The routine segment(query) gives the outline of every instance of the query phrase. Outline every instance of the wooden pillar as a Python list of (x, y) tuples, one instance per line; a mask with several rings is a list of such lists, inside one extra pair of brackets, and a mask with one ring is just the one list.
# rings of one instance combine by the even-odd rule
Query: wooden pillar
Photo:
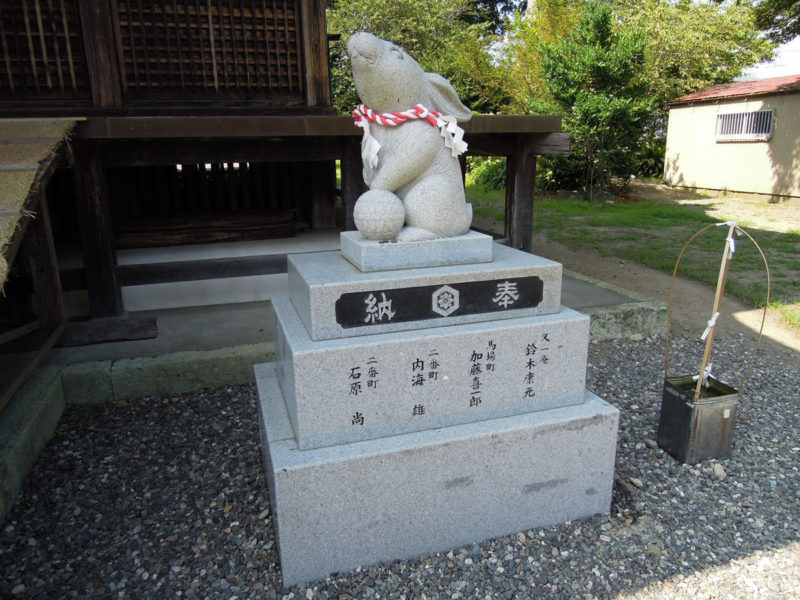
[(304, 67), (306, 104), (311, 107), (331, 107), (331, 101), (326, 20), (326, 3), (322, 0), (306, 0), (299, 3)]
[(358, 197), (368, 189), (363, 180), (363, 172), (360, 145), (360, 138), (353, 136), (345, 139), (343, 157), (341, 163), (342, 193), (342, 199), (345, 216), (345, 230), (350, 231), (356, 229), (353, 217), (353, 209)]
[(5, 387), (0, 387), (0, 413), (6, 407), (18, 390), (34, 371), (66, 330), (68, 319), (65, 310), (58, 266), (53, 240), (48, 208), (44, 198), (44, 185), (42, 185), (41, 194), (36, 210), (36, 217), (30, 220), (25, 231), (24, 245), (31, 271), (33, 281), (36, 321), (0, 335), (0, 344), (7, 342), (38, 330), (42, 332), (37, 350), (19, 366), (9, 373), (0, 373), (0, 380), (6, 379), (7, 374), (12, 376), (9, 382), (2, 382)]
[(92, 318), (120, 316), (123, 312), (121, 292), (116, 273), (117, 265), (110, 205), (106, 180), (100, 157), (101, 149), (99, 145), (79, 147), (76, 151), (76, 162), (73, 168), (75, 189), (76, 209), (84, 263), (84, 268)]
[(107, 0), (78, 0), (83, 35), (82, 39), (85, 46), (88, 76), (91, 87), (94, 106), (101, 107), (122, 106), (122, 81), (117, 53), (116, 34), (113, 23), (111, 3)]
[(533, 209), (535, 190), (536, 168), (536, 157), (531, 136), (524, 134), (518, 134), (513, 154), (507, 157), (506, 213), (506, 228), (505, 233), (511, 247), (529, 252), (531, 248), (533, 225)]
[(332, 228), (336, 226), (335, 207), (335, 188), (336, 182), (335, 161), (317, 161), (315, 162), (307, 163), (311, 180), (312, 208), (312, 227), (317, 229), (324, 228)]
[(36, 211), (36, 217), (29, 222), (25, 238), (25, 246), (33, 281), (35, 312), (41, 328), (48, 331), (53, 331), (63, 324), (67, 320), (58, 265), (53, 240), (48, 206), (43, 196)]

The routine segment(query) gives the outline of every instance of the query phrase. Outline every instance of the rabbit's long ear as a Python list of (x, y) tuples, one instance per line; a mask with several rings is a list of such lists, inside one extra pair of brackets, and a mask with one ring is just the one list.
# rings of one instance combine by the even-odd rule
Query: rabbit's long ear
[(472, 115), (471, 110), (462, 104), (455, 90), (448, 80), (440, 75), (433, 73), (425, 73), (428, 94), (431, 99), (433, 109), (439, 112), (443, 115), (450, 115), (456, 118), (457, 121), (468, 121)]

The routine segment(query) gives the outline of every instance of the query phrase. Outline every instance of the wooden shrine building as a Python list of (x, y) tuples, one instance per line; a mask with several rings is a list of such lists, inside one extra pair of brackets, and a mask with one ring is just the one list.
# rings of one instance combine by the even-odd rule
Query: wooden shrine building
[[(0, 0), (0, 119), (30, 119), (32, 129), (40, 119), (73, 117), (77, 122), (66, 143), (54, 144), (48, 168), (39, 181), (37, 211), (20, 211), (14, 236), (21, 239), (33, 213), (50, 211), (53, 240), (81, 247), (82, 268), (61, 270), (52, 291), (87, 289), (91, 318), (118, 318), (125, 312), (120, 287), (149, 283), (285, 272), (285, 256), (185, 261), (173, 264), (118, 266), (116, 249), (290, 236), (307, 229), (352, 228), (352, 205), (363, 190), (359, 145), (361, 132), (348, 117), (336, 116), (331, 106), (325, 0)], [(536, 155), (565, 153), (570, 143), (558, 117), (477, 116), (464, 127), (471, 153), (509, 156), (505, 239), (516, 248), (530, 249)], [(17, 245), (0, 244), (1, 257), (8, 265), (7, 297), (0, 299), (0, 345), (20, 330), (19, 304), (32, 294), (31, 270)], [(335, 161), (341, 161), (341, 217), (336, 212), (337, 190)]]

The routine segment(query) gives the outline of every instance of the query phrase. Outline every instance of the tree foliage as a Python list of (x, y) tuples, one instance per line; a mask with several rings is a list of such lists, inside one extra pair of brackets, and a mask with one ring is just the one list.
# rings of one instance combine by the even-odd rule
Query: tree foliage
[(451, 81), (466, 105), (479, 112), (490, 112), (507, 100), (500, 80), (495, 76), (487, 46), (492, 40), (491, 23), (483, 19), (489, 3), (472, 0), (338, 0), (330, 4), (327, 17), (329, 33), (341, 34), (341, 40), (331, 44), (332, 85), (335, 107), (341, 112), (349, 112), (358, 102), (352, 83), (352, 76), (346, 54), (346, 40), (356, 31), (366, 31), (394, 42), (401, 46), (418, 61), (425, 70), (440, 73)]
[[(342, 37), (331, 43), (331, 76), (335, 108), (346, 114), (358, 103), (344, 46), (350, 34), (365, 30), (402, 45), (426, 70), (442, 74), (451, 81), (465, 104), (477, 112), (559, 113), (576, 140), (576, 148), (586, 153), (579, 165), (573, 157), (542, 160), (545, 170), (565, 183), (568, 176), (588, 181), (596, 177), (603, 186), (611, 174), (620, 175), (631, 170), (624, 157), (632, 153), (631, 162), (653, 161), (641, 148), (657, 148), (663, 142), (668, 102), (684, 94), (734, 80), (746, 68), (771, 57), (776, 41), (797, 35), (800, 3), (784, 0), (523, 0), (328, 0), (328, 32)], [(593, 14), (591, 26), (586, 20)]]
[[(747, 3), (713, 3), (682, 0), (611, 0), (610, 5), (614, 15), (613, 28), (622, 31), (628, 29), (644, 31), (646, 67), (650, 84), (649, 93), (655, 98), (657, 110), (663, 110), (670, 100), (697, 90), (732, 81), (749, 66), (770, 58), (775, 44), (764, 38), (757, 24), (753, 7)], [(521, 18), (513, 21), (501, 66), (506, 73), (512, 110), (528, 112), (547, 96), (541, 81), (541, 42), (549, 43), (569, 35), (583, 9), (592, 0), (541, 0)], [(784, 0), (762, 0), (780, 2)]]
[(507, 110), (513, 113), (535, 113), (541, 108), (541, 102), (549, 96), (542, 76), (542, 61), (541, 44), (555, 42), (568, 36), (577, 23), (585, 3), (584, 0), (569, 1), (559, 0), (541, 0), (535, 3), (529, 3), (525, 13), (518, 13), (510, 21), (505, 40), (502, 46), (502, 55), (498, 62), (498, 68), (505, 83), (509, 99)]
[(621, 18), (622, 26), (644, 30), (647, 42), (647, 67), (651, 93), (662, 111), (669, 101), (691, 92), (732, 81), (748, 67), (772, 56), (774, 44), (764, 38), (756, 25), (752, 7), (745, 3), (705, 3), (682, 0), (675, 2), (664, 0), (617, 0), (614, 5), (615, 13)]
[(468, 22), (474, 24), (488, 24), (493, 32), (502, 33), (505, 29), (507, 19), (512, 16), (515, 12), (524, 12), (529, 4), (527, 0), (501, 0), (497, 1), (489, 0), (471, 0), (472, 12), (463, 18)]
[[(764, 38), (756, 24), (752, 7), (747, 1), (714, 3), (685, 0), (612, 0), (604, 3), (613, 11), (609, 26), (611, 34), (638, 36), (644, 45), (644, 76), (636, 83), (645, 87), (644, 95), (652, 101), (642, 139), (634, 147), (634, 161), (640, 164), (651, 163), (652, 153), (644, 149), (660, 146), (664, 137), (668, 102), (684, 94), (734, 80), (747, 67), (770, 57), (775, 44)], [(523, 113), (564, 112), (563, 105), (553, 102), (554, 98), (543, 80), (544, 48), (569, 37), (585, 7), (598, 3), (591, 0), (540, 0), (512, 21), (500, 66), (504, 76), (510, 100), (508, 110)], [(570, 158), (546, 158), (540, 163), (555, 185), (565, 185), (572, 179), (580, 179), (584, 173)], [(565, 127), (574, 120), (574, 114), (565, 113)]]
[(795, 0), (762, 0), (754, 6), (755, 22), (759, 29), (767, 33), (770, 40), (777, 43), (785, 43), (800, 35), (800, 3)]
[(582, 186), (590, 195), (595, 186), (607, 190), (612, 176), (628, 177), (634, 170), (634, 147), (641, 140), (651, 112), (651, 101), (648, 95), (645, 74), (645, 45), (643, 32), (632, 28), (615, 31), (611, 9), (606, 3), (588, 3), (571, 37), (552, 43), (542, 43), (542, 73), (548, 91), (564, 116), (564, 128), (573, 135), (573, 160), (578, 163)]

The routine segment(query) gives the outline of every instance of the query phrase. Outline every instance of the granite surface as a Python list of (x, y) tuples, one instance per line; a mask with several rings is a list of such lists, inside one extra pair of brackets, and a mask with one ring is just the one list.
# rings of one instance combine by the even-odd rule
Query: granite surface
[(618, 410), (588, 391), (583, 403), (569, 407), (307, 451), (299, 451), (279, 386), (267, 367), (256, 369), (261, 437), (284, 586), (291, 586), (336, 572), (386, 561), (441, 551), (499, 536), (607, 512), (610, 506), (616, 446)]
[(288, 298), (273, 298), (276, 368), (300, 448), (307, 449), (559, 407), (583, 402), (590, 318), (565, 307), (555, 314), (313, 342)]
[[(554, 313), (560, 310), (562, 271), (560, 263), (494, 243), (492, 262), (375, 272), (361, 272), (335, 251), (289, 255), (287, 260), (290, 297), (312, 340), (320, 340), (458, 324)], [(395, 245), (391, 246), (398, 253), (409, 244)], [(453, 238), (430, 241), (434, 244), (450, 242)]]
[[(441, 75), (425, 72), (415, 60), (398, 45), (365, 32), (356, 32), (348, 39), (347, 50), (354, 83), (361, 103), (354, 112), (356, 123), (364, 132), (361, 144), (364, 182), (371, 190), (383, 190), (395, 193), (402, 202), (405, 212), (405, 226), (397, 235), (398, 240), (411, 241), (461, 235), (469, 230), (472, 219), (472, 208), (466, 203), (461, 166), (457, 156), (468, 148), (461, 138), (464, 132), (455, 123), (471, 119), (472, 111), (461, 103), (453, 86)], [(391, 118), (402, 113), (399, 123)], [(377, 113), (382, 118), (373, 120)]]
[(414, 268), (488, 262), (492, 261), (492, 236), (473, 231), (458, 236), (419, 241), (389, 242), (380, 242), (366, 239), (359, 231), (349, 231), (340, 233), (340, 244), (342, 255), (360, 270), (365, 272), (395, 270)]

